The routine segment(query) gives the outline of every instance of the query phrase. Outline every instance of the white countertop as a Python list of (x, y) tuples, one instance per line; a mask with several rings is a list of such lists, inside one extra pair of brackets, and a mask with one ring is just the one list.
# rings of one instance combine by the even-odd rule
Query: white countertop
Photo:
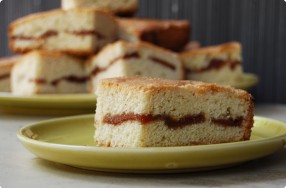
[[(277, 187), (284, 188), (286, 185), (286, 150), (284, 149), (270, 156), (256, 160), (231, 168), (205, 172), (173, 174), (159, 174), (143, 175), (106, 173), (84, 170), (79, 169), (46, 161), (36, 157), (25, 149), (17, 139), (16, 134), (17, 130), (22, 126), (42, 120), (50, 118), (51, 117), (37, 117), (13, 115), (6, 115), (0, 114), (0, 188), (41, 187), (41, 188), (52, 187), (70, 188), (75, 187), (103, 187), (107, 188), (120, 187), (176, 187), (270, 187)], [(286, 105), (257, 105), (255, 115), (267, 117), (286, 122)]]

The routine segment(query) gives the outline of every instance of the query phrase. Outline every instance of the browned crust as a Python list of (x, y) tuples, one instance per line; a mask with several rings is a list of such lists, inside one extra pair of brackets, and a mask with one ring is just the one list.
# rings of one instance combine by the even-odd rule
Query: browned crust
[(250, 95), (249, 95), (245, 97), (247, 103), (249, 103), (249, 107), (247, 115), (247, 118), (245, 122), (246, 122), (246, 126), (245, 126), (243, 139), (245, 140), (249, 140), (251, 135), (253, 124), (254, 126), (254, 118), (253, 120), (254, 114), (254, 100), (252, 96)]
[(133, 17), (135, 15), (138, 9), (138, 6), (134, 7), (130, 7), (122, 8), (118, 8), (115, 10), (106, 9), (98, 8), (93, 8), (96, 9), (101, 10), (110, 14), (120, 17), (126, 17), (124, 18)]
[(16, 62), (22, 57), (20, 56), (9, 56), (11, 57), (6, 57), (0, 58), (0, 69), (5, 68), (11, 69)]
[(42, 19), (48, 16), (56, 14), (61, 14), (65, 12), (66, 11), (61, 9), (57, 9), (55, 10), (49, 11), (37, 13), (35, 13), (19, 18), (15, 20), (10, 24), (8, 28), (8, 32), (9, 36), (11, 36), (13, 29), (19, 25), (23, 24), (24, 23), (29, 22), (36, 19)]
[(131, 35), (135, 35), (138, 39), (155, 44), (160, 46), (174, 51), (178, 51), (182, 49), (186, 45), (190, 39), (190, 35), (191, 27), (190, 23), (186, 20), (163, 20), (141, 19), (119, 19), (119, 25)]
[(42, 19), (51, 15), (58, 14), (62, 14), (66, 12), (84, 12), (97, 13), (104, 14), (108, 16), (110, 16), (110, 14), (105, 11), (97, 9), (91, 8), (78, 8), (74, 9), (66, 10), (61, 9), (57, 9), (49, 11), (42, 12), (36, 13), (31, 14), (17, 19), (10, 24), (8, 30), (10, 34), (14, 28), (15, 27), (24, 23), (29, 22), (35, 19)]
[(190, 56), (203, 55), (208, 55), (220, 53), (226, 53), (236, 51), (241, 51), (241, 44), (238, 42), (230, 42), (228, 43), (220, 44), (220, 45), (204, 47), (191, 50), (183, 52), (180, 55), (182, 58)]
[(160, 53), (164, 53), (169, 55), (176, 56), (178, 58), (176, 53), (174, 53), (174, 52), (164, 48), (162, 48), (158, 46), (151, 44), (147, 42), (140, 41), (136, 43), (129, 43), (122, 41), (121, 41), (123, 45), (127, 48), (148, 48), (152, 50), (153, 48), (153, 50), (158, 52), (159, 51)]
[(8, 57), (0, 58), (0, 80), (8, 79), (10, 78), (10, 74), (12, 69), (14, 65), (15, 64), (23, 57), (21, 56), (12, 56)]
[[(137, 12), (138, 8), (138, 0), (137, 0), (133, 2), (135, 3), (129, 4), (127, 4), (128, 5), (127, 7), (125, 3), (125, 6), (123, 7), (117, 7), (116, 9), (112, 9), (107, 7), (104, 8), (100, 7), (91, 5), (93, 4), (85, 5), (83, 1), (83, 5), (80, 4), (80, 3), (73, 8), (79, 8), (88, 7), (104, 11), (117, 16), (122, 17), (131, 17)], [(64, 4), (63, 5), (63, 0), (62, 3), (62, 8)], [(69, 0), (71, 1), (73, 0)], [(74, 0), (76, 1), (78, 0)]]
[(23, 59), (24, 61), (27, 57), (28, 59), (34, 56), (45, 57), (62, 58), (71, 58), (77, 61), (78, 63), (83, 64), (84, 60), (81, 58), (77, 56), (72, 55), (68, 55), (68, 54), (57, 51), (40, 50), (36, 50), (32, 51), (22, 56), (21, 55), (21, 60), (17, 61), (17, 64), (22, 62)]
[(116, 16), (121, 17), (133, 17), (137, 12), (138, 8), (133, 8), (135, 9), (124, 10), (116, 11), (115, 14)]
[(116, 14), (115, 15), (126, 17), (125, 15), (128, 15), (133, 14), (133, 15), (137, 12), (138, 8), (138, 0), (135, 2), (133, 3), (135, 4), (130, 4), (130, 6), (120, 7), (116, 8), (118, 9), (112, 10), (110, 11), (112, 11)]
[(170, 80), (157, 78), (143, 77), (134, 76), (132, 77), (120, 77), (103, 79), (98, 82), (104, 87), (117, 87), (120, 83), (121, 86), (129, 89), (133, 89), (147, 91), (154, 90), (167, 90), (182, 89), (187, 90), (198, 93), (218, 92), (222, 92), (231, 93), (231, 94), (246, 100), (250, 100), (250, 94), (243, 90), (234, 88), (229, 86), (220, 85), (211, 83), (206, 83), (197, 81), (183, 80)]
[(184, 63), (180, 60), (180, 62), (182, 66), (182, 71), (181, 69), (182, 73), (182, 77), (181, 80), (187, 80), (187, 75), (188, 77), (187, 73), (187, 69)]
[(189, 51), (201, 48), (201, 46), (200, 42), (196, 41), (191, 41), (185, 45), (181, 52)]
[(121, 18), (119, 19), (118, 20), (120, 25), (124, 27), (127, 27), (128, 29), (129, 30), (140, 33), (147, 31), (159, 29), (168, 29), (173, 26), (175, 26), (179, 28), (183, 28), (185, 29), (190, 27), (190, 24), (188, 20), (162, 20), (148, 19), (132, 18), (134, 19)]

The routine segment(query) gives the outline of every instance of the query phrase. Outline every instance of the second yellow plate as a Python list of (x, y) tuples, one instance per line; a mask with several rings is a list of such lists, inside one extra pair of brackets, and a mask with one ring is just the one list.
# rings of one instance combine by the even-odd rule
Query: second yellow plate
[(0, 93), (0, 112), (9, 113), (38, 115), (68, 115), (83, 114), (94, 113), (96, 106), (96, 96), (91, 94), (70, 94), (46, 95), (24, 96), (19, 96), (13, 95), (9, 93)]

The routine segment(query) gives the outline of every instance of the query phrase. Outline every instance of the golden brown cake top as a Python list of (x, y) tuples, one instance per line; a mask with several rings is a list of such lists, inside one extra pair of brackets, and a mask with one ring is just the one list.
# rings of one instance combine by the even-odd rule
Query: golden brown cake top
[(203, 47), (195, 49), (188, 51), (186, 51), (182, 53), (181, 54), (182, 57), (187, 56), (205, 55), (210, 55), (220, 53), (230, 53), (236, 51), (241, 52), (241, 44), (238, 42), (228, 42), (230, 43), (226, 43), (214, 46)]
[(12, 56), (10, 57), (6, 57), (0, 58), (0, 69), (9, 68), (11, 69), (16, 62), (22, 57), (20, 56)]
[(59, 52), (55, 51), (41, 50), (34, 50), (36, 51), (32, 51), (26, 54), (24, 57), (36, 55), (50, 57), (60, 57), (66, 54)]
[(134, 19), (120, 18), (122, 19), (118, 19), (120, 25), (128, 30), (132, 31), (133, 30), (139, 32), (147, 31), (151, 30), (162, 29), (168, 29), (172, 27), (176, 27), (189, 28), (190, 26), (190, 25), (189, 21), (185, 20), (164, 20), (146, 19)]
[[(56, 51), (40, 50), (34, 50), (36, 51), (32, 51), (22, 56), (20, 61), (17, 61), (17, 63), (21, 63), (22, 62), (21, 60), (29, 59), (29, 58), (33, 57), (37, 57), (42, 58), (40, 57), (53, 58), (71, 58), (79, 60), (80, 63), (82, 63), (82, 59), (77, 56), (68, 55), (64, 53)], [(44, 62), (51, 62), (49, 61), (41, 61)]]
[(98, 9), (110, 12), (110, 13), (115, 14), (119, 16), (130, 16), (134, 15), (138, 8), (138, 0), (115, 0), (117, 1), (111, 0), (62, 0), (61, 4), (63, 9), (71, 9), (83, 7), (97, 8)]
[(167, 53), (175, 55), (177, 54), (172, 51), (168, 49), (164, 48), (158, 46), (147, 42), (141, 41), (136, 42), (132, 43), (127, 42), (123, 41), (119, 41), (116, 43), (120, 43), (123, 47), (130, 48), (135, 48), (133, 49), (140, 48), (148, 48), (155, 51), (156, 53), (156, 51), (160, 51), (162, 53)]
[(120, 86), (121, 88), (141, 90), (142, 91), (149, 91), (172, 90), (181, 90), (181, 89), (196, 93), (220, 92), (232, 93), (234, 95), (249, 99), (250, 95), (246, 91), (234, 88), (229, 86), (225, 86), (216, 84), (200, 82), (199, 81), (181, 80), (169, 80), (156, 78), (144, 77), (133, 77), (121, 77), (102, 79), (98, 84), (106, 88), (111, 87), (116, 87)]
[(90, 13), (95, 13), (104, 14), (110, 16), (111, 16), (108, 12), (101, 10), (93, 8), (74, 8), (76, 9), (65, 10), (61, 9), (57, 9), (49, 11), (41, 12), (30, 14), (26, 16), (19, 18), (12, 22), (9, 26), (9, 31), (10, 31), (15, 27), (24, 23), (30, 22), (36, 19), (43, 19), (46, 17), (54, 15), (63, 14), (66, 12), (83, 13), (85, 12)]

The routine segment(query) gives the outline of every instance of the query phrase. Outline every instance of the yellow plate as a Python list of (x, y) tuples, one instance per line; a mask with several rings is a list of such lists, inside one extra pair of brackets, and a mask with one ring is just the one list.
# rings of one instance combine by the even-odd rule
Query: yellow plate
[(38, 115), (64, 115), (94, 113), (96, 106), (96, 99), (95, 95), (87, 94), (80, 94), (58, 95), (48, 95), (26, 96), (28, 97), (20, 96), (16, 96), (9, 93), (0, 93), (0, 112), (5, 113), (16, 113)]
[(247, 90), (254, 86), (258, 83), (259, 79), (258, 78), (255, 74), (248, 73), (244, 73), (242, 77), (241, 81), (237, 82), (237, 83), (230, 85), (236, 88), (241, 89)]
[(144, 148), (114, 148), (96, 147), (93, 143), (93, 135), (94, 131), (93, 124), (93, 115), (84, 115), (57, 119), (42, 122), (27, 126), (18, 131), (17, 136), (24, 146), (38, 157), (51, 161), (81, 168), (103, 171), (122, 172), (140, 172), (138, 173), (161, 172), (168, 173), (173, 172), (192, 171), (221, 168), (228, 166), (234, 165), (268, 155), (280, 149), (285, 145), (286, 127), (284, 123), (273, 120), (260, 117), (255, 117), (255, 124), (252, 135), (251, 140), (249, 141), (221, 144), (195, 146)]

